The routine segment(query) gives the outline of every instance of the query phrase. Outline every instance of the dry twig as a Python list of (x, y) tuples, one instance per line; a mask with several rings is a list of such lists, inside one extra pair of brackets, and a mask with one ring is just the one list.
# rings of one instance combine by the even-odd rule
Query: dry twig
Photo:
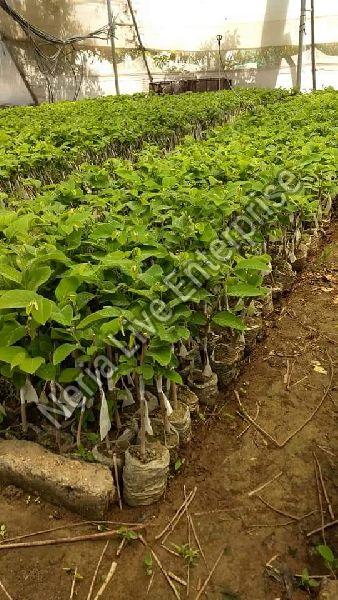
[(248, 495), (250, 497), (254, 495), (260, 491), (265, 488), (279, 478), (283, 473), (282, 471), (281, 471), (272, 478), (257, 488), (249, 492)]
[(298, 521), (300, 520), (300, 517), (293, 515), (287, 512), (277, 508), (273, 506), (267, 501), (258, 494), (257, 495), (257, 496), (262, 503), (269, 508), (278, 514), (285, 516), (293, 520)]
[(326, 352), (329, 359), (330, 365), (330, 375), (329, 382), (323, 393), (321, 400), (315, 408), (310, 415), (293, 433), (289, 435), (283, 443), (278, 444), (281, 449), (311, 421), (320, 409), (328, 395), (330, 391), (332, 385), (333, 377), (334, 373), (333, 362), (329, 354)]
[[(0, 550), (37, 547), (55, 545), (60, 545), (64, 544), (80, 542), (85, 541), (95, 541), (110, 538), (120, 534), (120, 530), (109, 530), (111, 531), (102, 532), (94, 534), (90, 534), (79, 536), (74, 537), (60, 538), (30, 542), (20, 542), (16, 543), (4, 544), (0, 545)], [(140, 530), (145, 528), (145, 525), (138, 525), (137, 527), (133, 527), (135, 531)]]
[(337, 520), (324, 524), (324, 526), (322, 526), (311, 531), (307, 533), (307, 537), (309, 537), (315, 534), (321, 532), (324, 528), (324, 530), (331, 527), (335, 526), (338, 524), (338, 520)]
[(95, 569), (90, 587), (87, 598), (87, 600), (91, 600), (92, 595), (94, 587), (98, 572), (104, 556), (109, 544), (109, 539), (104, 546), (104, 547), (98, 561), (97, 565)]
[(83, 521), (69, 524), (61, 525), (56, 527), (29, 533), (14, 537), (5, 539), (0, 541), (0, 545), (36, 536), (54, 532), (55, 531), (59, 531), (63, 529), (67, 529), (76, 528), (85, 525), (90, 525), (94, 526), (101, 525), (118, 525), (128, 527), (134, 527), (139, 525), (139, 523), (122, 523), (118, 521)]
[(314, 467), (316, 483), (318, 498), (321, 516), (321, 521), (322, 525), (321, 530), (323, 542), (324, 545), (326, 545), (326, 542), (324, 528), (324, 515), (322, 501), (322, 497), (319, 482), (319, 477), (317, 469), (317, 465), (315, 461), (314, 462)]
[(69, 600), (73, 600), (74, 596), (75, 588), (77, 577), (77, 570), (78, 572), (77, 566), (75, 569), (73, 578), (72, 583), (70, 594), (70, 596)]
[(224, 549), (222, 549), (221, 553), (220, 553), (206, 579), (196, 597), (195, 600), (199, 600), (202, 596), (204, 593), (206, 588), (220, 561), (224, 554)]
[(175, 581), (181, 584), (182, 586), (187, 587), (187, 582), (181, 578), (177, 576), (177, 575), (170, 571), (168, 571), (168, 576)]
[[(162, 540), (163, 545), (169, 536), (174, 530), (184, 513), (186, 509), (192, 502), (195, 496), (197, 491), (197, 486), (189, 493), (187, 498), (182, 505), (181, 510), (177, 511), (176, 514), (165, 529), (166, 534)], [(161, 535), (156, 537), (155, 539), (159, 539), (159, 537), (162, 537), (163, 533)]]
[(333, 511), (329, 496), (328, 495), (323, 477), (322, 472), (321, 466), (315, 453), (313, 453), (315, 461), (316, 461), (319, 476), (322, 488), (325, 498), (329, 513), (332, 520), (336, 519), (335, 518), (335, 515)]
[(333, 363), (332, 359), (326, 351), (330, 364), (330, 375), (329, 382), (325, 389), (321, 399), (318, 404), (306, 420), (292, 433), (284, 440), (284, 442), (280, 443), (274, 438), (257, 423), (248, 414), (245, 410), (239, 396), (237, 390), (234, 390), (235, 395), (238, 402), (241, 410), (238, 414), (243, 418), (253, 425), (257, 430), (279, 448), (284, 448), (291, 439), (296, 436), (299, 432), (303, 430), (306, 425), (313, 419), (322, 406), (330, 391), (332, 384), (334, 372)]
[[(239, 439), (250, 429), (251, 425), (250, 423), (243, 431), (236, 436), (237, 439)], [(254, 418), (255, 422), (256, 421), (259, 415), (260, 409), (260, 405), (261, 404), (257, 403), (257, 407), (256, 414)]]
[(115, 481), (118, 495), (118, 499), (120, 511), (123, 507), (122, 504), (122, 500), (120, 487), (119, 482), (118, 468), (117, 463), (116, 455), (117, 454), (113, 453), (113, 461), (115, 477)]
[(94, 600), (98, 600), (102, 596), (110, 582), (115, 572), (117, 566), (117, 562), (112, 562), (110, 569), (101, 587), (96, 595)]
[(238, 393), (237, 390), (233, 390), (241, 410), (240, 415), (243, 418), (257, 429), (263, 435), (271, 442), (279, 448), (279, 444), (276, 439), (275, 439), (256, 422), (245, 410)]
[(8, 600), (14, 600), (10, 594), (9, 594), (1, 581), (0, 582), (0, 588), (3, 592)]
[(209, 569), (206, 559), (205, 554), (200, 543), (194, 523), (192, 518), (190, 514), (190, 522), (191, 528), (193, 532), (194, 537), (198, 547), (201, 555), (204, 561), (206, 567)]
[(140, 533), (139, 538), (142, 544), (149, 549), (155, 561), (160, 569), (162, 573), (172, 590), (177, 600), (181, 600), (178, 592), (175, 586), (169, 576), (167, 572), (162, 565), (159, 559), (153, 550), (147, 543), (141, 534)]

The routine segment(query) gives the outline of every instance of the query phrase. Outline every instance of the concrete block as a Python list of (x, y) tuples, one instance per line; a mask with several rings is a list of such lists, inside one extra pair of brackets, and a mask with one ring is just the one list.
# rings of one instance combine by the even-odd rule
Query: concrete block
[(88, 463), (55, 454), (47, 450), (36, 443), (18, 440), (2, 440), (0, 444), (0, 482), (14, 485), (55, 504), (67, 508), (91, 519), (104, 519), (115, 494), (115, 490), (112, 475), (108, 467), (94, 463)]

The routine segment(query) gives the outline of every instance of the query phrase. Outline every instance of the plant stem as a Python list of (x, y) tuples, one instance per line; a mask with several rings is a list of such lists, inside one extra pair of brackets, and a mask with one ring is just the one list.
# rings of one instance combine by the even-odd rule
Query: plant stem
[(175, 382), (172, 381), (171, 384), (171, 397), (173, 404), (174, 411), (175, 410), (177, 410), (178, 406), (177, 390), (177, 386)]
[(139, 400), (140, 406), (140, 435), (139, 433), (140, 441), (140, 451), (142, 459), (144, 460), (146, 456), (146, 441), (145, 418), (145, 402), (146, 402), (144, 390), (144, 382), (141, 374), (137, 379), (137, 392)]
[(86, 406), (86, 399), (87, 398), (83, 397), (81, 406), (81, 410), (79, 418), (78, 426), (77, 430), (76, 443), (78, 450), (81, 446), (81, 437), (82, 429), (84, 414)]

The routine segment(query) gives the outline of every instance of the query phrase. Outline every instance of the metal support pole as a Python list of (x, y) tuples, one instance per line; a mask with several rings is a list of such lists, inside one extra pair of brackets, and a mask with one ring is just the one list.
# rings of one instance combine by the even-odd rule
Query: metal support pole
[(312, 70), (312, 74), (313, 90), (316, 90), (317, 87), (316, 82), (316, 68), (315, 47), (315, 21), (314, 4), (314, 0), (311, 0), (311, 52)]
[(110, 26), (110, 35), (112, 54), (112, 58), (114, 74), (115, 84), (116, 95), (120, 95), (118, 72), (115, 41), (115, 25), (112, 12), (111, 0), (107, 0), (108, 21)]
[(301, 0), (301, 12), (300, 16), (299, 37), (298, 57), (297, 68), (297, 88), (301, 90), (302, 70), (303, 46), (305, 29), (306, 7), (306, 0)]
[(218, 50), (218, 78), (219, 82), (218, 89), (221, 90), (221, 42), (223, 38), (223, 36), (219, 34), (218, 36), (217, 34)]
[(135, 30), (140, 48), (141, 50), (143, 59), (147, 72), (150, 83), (153, 83), (153, 78), (149, 68), (148, 62), (145, 50), (140, 33), (136, 19), (135, 13), (132, 4), (131, 0), (127, 0), (127, 2), (132, 19)]
[(4, 44), (12, 61), (14, 64), (23, 82), (35, 105), (38, 105), (39, 103), (38, 99), (35, 93), (31, 87), (22, 68), (21, 67), (10, 45), (11, 42), (6, 38), (4, 34), (0, 30), (0, 39)]

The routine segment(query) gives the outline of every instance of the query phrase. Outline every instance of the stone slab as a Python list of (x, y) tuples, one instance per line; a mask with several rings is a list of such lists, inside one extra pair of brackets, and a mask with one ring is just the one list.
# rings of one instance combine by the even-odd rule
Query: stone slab
[(43, 499), (76, 512), (91, 519), (104, 519), (115, 495), (115, 491), (113, 479), (110, 469), (106, 466), (94, 463), (89, 463), (55, 454), (35, 443), (21, 440), (2, 440), (0, 444), (0, 483), (5, 484), (11, 484), (37, 495)]

